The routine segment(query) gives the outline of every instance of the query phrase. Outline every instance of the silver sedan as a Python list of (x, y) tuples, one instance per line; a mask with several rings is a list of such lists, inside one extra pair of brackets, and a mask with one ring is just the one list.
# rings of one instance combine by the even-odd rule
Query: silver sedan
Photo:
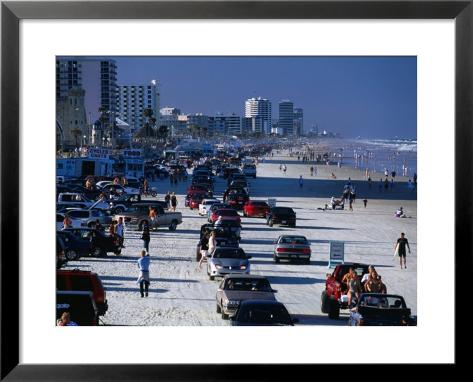
[(282, 235), (274, 242), (273, 257), (274, 262), (279, 263), (280, 259), (291, 260), (301, 260), (310, 265), (311, 249), (310, 244), (305, 236), (293, 235)]

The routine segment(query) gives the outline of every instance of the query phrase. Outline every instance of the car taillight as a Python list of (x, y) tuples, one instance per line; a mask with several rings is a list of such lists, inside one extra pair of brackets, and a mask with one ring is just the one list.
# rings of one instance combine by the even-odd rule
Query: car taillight
[(303, 251), (304, 254), (310, 254), (311, 253), (311, 249), (309, 248), (304, 248)]

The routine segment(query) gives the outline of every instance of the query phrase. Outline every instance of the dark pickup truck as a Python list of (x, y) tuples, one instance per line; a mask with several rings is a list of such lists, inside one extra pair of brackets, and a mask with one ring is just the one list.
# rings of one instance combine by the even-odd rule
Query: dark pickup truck
[(407, 307), (403, 296), (396, 295), (373, 293), (365, 293), (360, 296), (359, 300), (356, 304), (350, 311), (350, 316), (348, 322), (349, 326), (416, 326), (417, 322), (416, 316), (411, 316), (411, 310)]
[(271, 207), (267, 216), (266, 214), (267, 225), (271, 227), (275, 224), (284, 225), (291, 227), (296, 227), (296, 214), (292, 208), (286, 207)]

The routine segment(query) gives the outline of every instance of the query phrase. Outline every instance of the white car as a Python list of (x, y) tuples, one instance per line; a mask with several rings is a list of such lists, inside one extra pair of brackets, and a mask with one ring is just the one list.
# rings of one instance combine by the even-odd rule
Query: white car
[[(140, 189), (132, 187), (127, 186), (123, 187), (122, 185), (115, 185), (116, 189), (120, 193), (121, 189), (122, 191), (128, 194), (140, 194)], [(100, 181), (95, 185), (99, 188), (104, 190), (104, 191), (114, 184), (113, 183), (112, 181)]]
[(221, 202), (217, 199), (203, 199), (201, 203), (199, 205), (199, 215), (203, 216), (207, 216), (210, 209), (210, 207), (214, 204), (219, 203)]
[(71, 209), (66, 211), (71, 220), (72, 228), (76, 228), (89, 227), (98, 220), (101, 225), (109, 225), (112, 220), (111, 216), (107, 215), (104, 211), (98, 210)]

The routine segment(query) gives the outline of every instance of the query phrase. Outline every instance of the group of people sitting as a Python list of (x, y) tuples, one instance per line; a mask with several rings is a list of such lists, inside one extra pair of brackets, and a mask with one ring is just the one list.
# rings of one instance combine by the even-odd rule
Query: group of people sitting
[(354, 268), (350, 268), (349, 272), (343, 276), (342, 280), (342, 284), (346, 286), (347, 295), (348, 301), (348, 305), (350, 306), (354, 298), (358, 300), (361, 293), (382, 293), (386, 294), (387, 290), (386, 286), (381, 280), (381, 276), (377, 272), (374, 266), (370, 265), (368, 268), (368, 272), (360, 279), (355, 269)]

